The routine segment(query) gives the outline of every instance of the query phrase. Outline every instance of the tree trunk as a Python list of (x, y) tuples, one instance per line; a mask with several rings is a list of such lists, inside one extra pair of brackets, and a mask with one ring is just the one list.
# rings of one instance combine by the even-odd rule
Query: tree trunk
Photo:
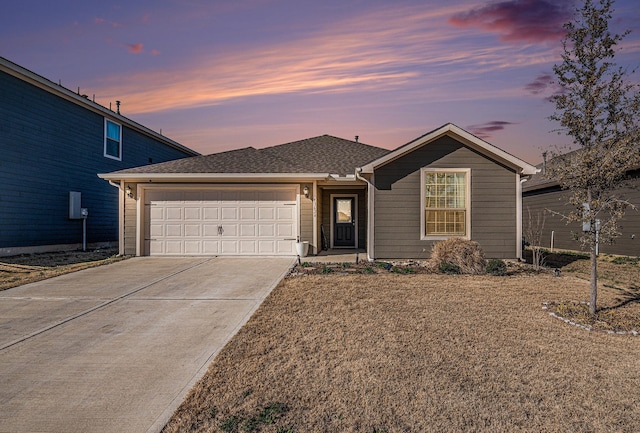
[(595, 248), (592, 248), (590, 254), (591, 275), (590, 282), (590, 299), (589, 310), (590, 314), (594, 315), (597, 310), (597, 257), (596, 253)]

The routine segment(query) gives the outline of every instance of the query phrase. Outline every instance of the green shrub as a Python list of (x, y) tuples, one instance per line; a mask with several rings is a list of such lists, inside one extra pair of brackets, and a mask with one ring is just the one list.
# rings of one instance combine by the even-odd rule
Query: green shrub
[(637, 265), (640, 260), (640, 258), (636, 257), (618, 256), (611, 260), (612, 263), (617, 264), (623, 265), (624, 264), (630, 264)]
[(451, 275), (455, 274), (459, 274), (461, 273), (461, 269), (458, 265), (446, 262), (442, 262), (438, 268), (439, 272)]
[(507, 274), (507, 269), (506, 265), (502, 260), (498, 259), (492, 259), (488, 261), (486, 268), (486, 272), (492, 275), (499, 276), (503, 276)]
[(238, 417), (234, 416), (225, 419), (221, 425), (219, 426), (222, 431), (228, 433), (232, 433), (237, 431), (239, 426), (242, 421), (242, 419)]

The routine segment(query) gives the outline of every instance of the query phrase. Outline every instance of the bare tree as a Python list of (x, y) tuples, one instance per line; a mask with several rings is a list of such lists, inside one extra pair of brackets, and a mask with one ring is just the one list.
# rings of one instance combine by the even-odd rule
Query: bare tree
[(531, 215), (531, 210), (527, 207), (528, 217), (528, 225), (525, 231), (525, 235), (532, 252), (532, 263), (536, 271), (542, 267), (544, 263), (544, 258), (542, 245), (542, 240), (543, 232), (546, 216), (543, 212), (538, 212), (535, 217)]
[(565, 154), (556, 151), (552, 152), (554, 160), (547, 170), (547, 177), (556, 179), (562, 188), (569, 191), (568, 199), (572, 211), (562, 216), (569, 222), (583, 222), (583, 230), (575, 235), (583, 247), (589, 250), (591, 265), (590, 298), (590, 314), (597, 312), (597, 262), (596, 243), (611, 243), (619, 233), (618, 222), (630, 204), (616, 192), (628, 184), (627, 171), (639, 167), (640, 153), (638, 148), (640, 103), (638, 84), (627, 81), (628, 71), (615, 65), (613, 61), (619, 44), (629, 32), (621, 34), (610, 34), (609, 25), (613, 11), (613, 0), (586, 0), (571, 22), (565, 24), (566, 36), (563, 42), (562, 63), (555, 65), (554, 70), (561, 91), (552, 97), (556, 110), (550, 119), (560, 123), (562, 132), (569, 136), (578, 147), (576, 151)]

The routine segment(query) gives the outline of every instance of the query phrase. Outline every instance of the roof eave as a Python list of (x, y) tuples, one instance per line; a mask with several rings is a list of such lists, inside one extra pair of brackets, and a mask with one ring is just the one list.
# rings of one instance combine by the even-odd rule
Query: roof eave
[(97, 174), (100, 178), (112, 181), (143, 182), (203, 182), (226, 181), (242, 182), (273, 181), (283, 180), (288, 181), (305, 181), (324, 180), (330, 177), (330, 173), (119, 173)]

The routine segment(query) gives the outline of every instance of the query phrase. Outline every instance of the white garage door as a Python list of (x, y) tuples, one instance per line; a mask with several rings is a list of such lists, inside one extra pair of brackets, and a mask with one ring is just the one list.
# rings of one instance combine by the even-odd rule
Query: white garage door
[(249, 189), (225, 188), (220, 187), (213, 189), (148, 189), (145, 193), (145, 243), (147, 253), (151, 255), (294, 255), (297, 230), (297, 188), (255, 187)]

